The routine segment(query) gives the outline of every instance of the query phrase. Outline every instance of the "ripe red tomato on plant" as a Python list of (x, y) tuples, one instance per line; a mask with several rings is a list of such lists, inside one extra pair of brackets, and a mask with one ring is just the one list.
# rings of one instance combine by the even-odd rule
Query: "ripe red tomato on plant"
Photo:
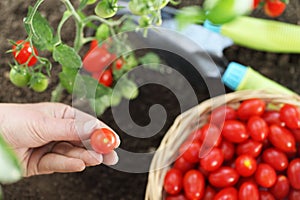
[(248, 120), (250, 117), (255, 116), (260, 116), (264, 113), (266, 105), (266, 104), (263, 100), (259, 99), (248, 99), (250, 100), (246, 100), (241, 103), (237, 111), (238, 117), (243, 120)]
[(202, 158), (200, 160), (200, 165), (205, 171), (209, 171), (208, 172), (217, 170), (223, 163), (224, 159), (224, 157), (223, 153), (221, 149), (215, 147), (206, 155)]
[(120, 59), (117, 59), (115, 63), (116, 69), (118, 69), (118, 70), (122, 68), (124, 63), (124, 60), (122, 58), (118, 58)]
[(204, 196), (205, 190), (205, 180), (203, 175), (197, 170), (190, 170), (184, 175), (183, 182), (183, 186), (185, 194), (188, 199), (199, 200)]
[(89, 51), (85, 56), (83, 60), (83, 68), (87, 71), (92, 73), (95, 72), (100, 72), (104, 70), (107, 67), (114, 61), (116, 57), (115, 54), (109, 52), (105, 46), (103, 45), (101, 46), (97, 46)]
[(260, 199), (259, 195), (259, 191), (257, 185), (252, 182), (244, 182), (239, 189), (239, 194), (238, 192), (239, 198), (239, 200), (258, 200)]
[(277, 176), (275, 170), (269, 165), (264, 163), (260, 163), (259, 165), (258, 163), (257, 169), (255, 173), (255, 179), (257, 183), (258, 184), (263, 187), (268, 188), (272, 187), (275, 183), (277, 179)]
[(280, 118), (286, 125), (288, 127), (292, 129), (295, 129), (300, 128), (300, 113), (297, 107), (293, 105), (285, 104), (280, 110)]
[(277, 178), (275, 185), (270, 188), (270, 191), (276, 199), (283, 199), (288, 196), (290, 188), (290, 186), (288, 178), (284, 175), (279, 175)]
[(229, 187), (225, 188), (219, 191), (215, 196), (213, 200), (238, 200), (238, 193), (237, 189), (236, 189), (233, 187)]
[(164, 188), (167, 193), (173, 195), (179, 194), (183, 186), (183, 176), (181, 171), (177, 169), (171, 168), (173, 169), (169, 169), (166, 174), (164, 180)]
[(229, 141), (235, 143), (240, 143), (245, 141), (248, 139), (249, 135), (244, 124), (241, 122), (237, 120), (228, 120), (224, 122), (224, 125), (222, 131), (222, 136)]
[(99, 83), (105, 86), (110, 87), (113, 83), (113, 75), (111, 70), (109, 69), (107, 70), (106, 70), (102, 73), (100, 73), (100, 76), (97, 72), (92, 74), (92, 77), (96, 79), (96, 81), (97, 79)]
[(244, 177), (248, 177), (254, 174), (256, 170), (257, 166), (256, 160), (252, 157), (248, 155), (245, 154), (238, 157), (235, 162), (235, 167), (237, 171), (240, 175)]
[(98, 46), (98, 41), (95, 39), (91, 41), (90, 46), (90, 50), (92, 50)]
[(293, 160), (292, 160), (289, 165), (288, 168), (287, 172), (288, 178), (292, 187), (295, 189), (300, 190), (300, 159), (298, 158)]
[(102, 128), (94, 131), (91, 136), (91, 140), (90, 142), (92, 147), (97, 153), (104, 154), (110, 153), (112, 150), (116, 148), (117, 142), (115, 134), (110, 130), (106, 128)]
[(277, 17), (281, 15), (284, 11), (286, 7), (286, 4), (283, 2), (279, 0), (266, 0), (266, 2), (264, 6), (264, 10), (267, 15), (271, 17)]
[(253, 0), (253, 9), (256, 9), (260, 3), (262, 1), (260, 0)]
[[(16, 61), (20, 64), (22, 65), (27, 63), (28, 66), (32, 66), (36, 64), (37, 60), (38, 52), (36, 48), (33, 45), (33, 50), (29, 42), (25, 42), (24, 40), (20, 40), (15, 43), (18, 45), (13, 45), (12, 50), (12, 52)], [(37, 56), (35, 56), (33, 55), (33, 51), (34, 53)]]

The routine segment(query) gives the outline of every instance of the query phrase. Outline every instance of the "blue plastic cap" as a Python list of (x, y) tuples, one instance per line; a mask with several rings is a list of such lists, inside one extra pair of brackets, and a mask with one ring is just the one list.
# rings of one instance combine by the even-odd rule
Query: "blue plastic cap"
[(216, 25), (212, 23), (208, 20), (206, 20), (203, 25), (205, 28), (211, 31), (216, 33), (220, 33), (221, 31), (221, 26), (220, 25)]
[(247, 71), (247, 67), (245, 66), (235, 62), (231, 62), (228, 66), (223, 76), (222, 75), (222, 80), (225, 85), (229, 88), (233, 90), (236, 90), (244, 78), (245, 75)]

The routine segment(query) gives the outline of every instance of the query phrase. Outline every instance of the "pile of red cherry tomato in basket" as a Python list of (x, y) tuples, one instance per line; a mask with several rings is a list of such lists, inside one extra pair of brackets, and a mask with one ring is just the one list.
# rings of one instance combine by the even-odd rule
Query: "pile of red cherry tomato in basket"
[[(164, 190), (166, 194), (166, 200), (268, 200), (279, 199), (300, 200), (300, 149), (300, 113), (297, 107), (287, 104), (283, 105), (277, 110), (266, 109), (267, 103), (260, 99), (250, 99), (242, 102), (236, 110), (229, 106), (224, 106), (214, 109), (210, 115), (209, 122), (199, 129), (191, 133), (187, 139), (181, 146), (179, 150), (179, 156), (172, 166), (167, 172), (164, 178)], [(210, 152), (200, 158), (199, 154), (204, 139), (210, 135), (219, 135)]]
[(270, 17), (277, 17), (279, 16), (285, 11), (288, 0), (254, 0), (254, 3), (253, 8), (255, 9), (260, 6), (262, 6), (266, 15), (268, 15)]

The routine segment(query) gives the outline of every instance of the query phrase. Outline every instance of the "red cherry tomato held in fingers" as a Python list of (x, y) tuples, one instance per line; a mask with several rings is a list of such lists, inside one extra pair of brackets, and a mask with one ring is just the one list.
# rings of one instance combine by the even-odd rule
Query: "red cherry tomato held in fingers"
[(233, 187), (229, 187), (225, 188), (219, 191), (215, 196), (213, 200), (238, 200), (238, 191)]
[(290, 197), (287, 199), (292, 200), (299, 200), (300, 198), (300, 190), (291, 189), (291, 190), (288, 197)]
[(262, 118), (257, 116), (254, 116), (250, 118), (247, 124), (247, 129), (249, 132), (252, 139), (260, 142), (265, 140), (268, 136), (269, 132), (269, 128), (267, 124)]
[(300, 159), (298, 158), (293, 160), (292, 160), (289, 165), (288, 168), (287, 172), (288, 178), (290, 182), (290, 185), (295, 189), (300, 190)]
[(280, 126), (284, 126), (284, 121), (283, 123), (280, 119), (280, 112), (278, 111), (266, 111), (262, 116), (262, 118), (266, 121), (268, 125), (276, 124)]
[(260, 116), (264, 113), (266, 105), (266, 104), (263, 100), (259, 99), (250, 99), (242, 102), (237, 111), (238, 117), (243, 120), (247, 120), (252, 116)]
[(186, 161), (182, 156), (178, 158), (175, 162), (173, 166), (173, 168), (180, 170), (183, 174), (184, 173), (194, 168), (195, 166), (196, 165), (187, 161)]
[(216, 191), (210, 186), (207, 186), (205, 190), (205, 193), (202, 199), (203, 200), (213, 200), (215, 195), (216, 195)]
[(246, 129), (245, 125), (241, 122), (236, 120), (228, 120), (224, 122), (224, 125), (222, 131), (222, 136), (229, 141), (235, 143), (239, 143), (243, 142), (248, 139), (249, 135), (246, 130)]
[(237, 114), (235, 110), (232, 108), (228, 106), (222, 106), (213, 110), (210, 116), (209, 122), (214, 124), (219, 127), (223, 125), (223, 123), (227, 120), (235, 120), (237, 118)]
[(268, 138), (273, 145), (279, 149), (285, 152), (296, 152), (296, 142), (294, 137), (292, 133), (287, 129), (280, 126), (274, 124), (270, 126), (270, 131), (269, 136)]
[(239, 200), (258, 200), (260, 199), (259, 195), (259, 191), (257, 185), (251, 182), (246, 182), (242, 184), (239, 190)]
[(245, 154), (238, 157), (235, 162), (235, 167), (237, 171), (240, 175), (244, 177), (248, 177), (254, 174), (256, 170), (257, 166), (256, 160), (252, 157), (248, 155)]
[(211, 146), (219, 146), (221, 142), (221, 132), (217, 126), (213, 124), (209, 123), (211, 124), (205, 124), (201, 129), (202, 132), (200, 140), (203, 142), (205, 141), (206, 144), (214, 144)]
[(286, 155), (286, 154), (279, 150), (274, 148), (269, 148), (265, 150), (262, 155), (262, 160), (266, 163), (273, 167), (274, 169), (278, 171), (282, 171), (286, 169), (287, 168), (289, 163), (288, 164), (288, 159)]
[(275, 198), (270, 192), (266, 191), (259, 191), (260, 199), (261, 200), (275, 200)]
[(29, 67), (35, 65), (37, 61), (37, 59), (33, 54), (33, 50), (36, 56), (38, 55), (38, 52), (36, 48), (34, 46), (32, 51), (32, 49), (29, 42), (24, 42), (24, 40), (20, 40), (16, 42), (17, 46), (15, 44), (12, 48), (14, 57), (17, 62), (22, 65), (22, 64), (26, 64), (28, 61), (28, 64), (27, 64)]
[(251, 156), (255, 158), (260, 155), (260, 154), (262, 150), (263, 144), (260, 142), (255, 141), (251, 139), (248, 139), (248, 140), (244, 142), (237, 145), (236, 150), (237, 155), (239, 155), (246, 154)]
[(280, 118), (286, 125), (288, 127), (292, 129), (295, 129), (300, 128), (300, 113), (297, 107), (293, 105), (285, 104), (280, 110)]
[(271, 17), (277, 17), (281, 15), (284, 11), (286, 7), (286, 4), (279, 0), (267, 0), (267, 1), (264, 6), (264, 10), (267, 15)]
[(277, 178), (275, 185), (270, 188), (270, 191), (276, 199), (283, 199), (288, 196), (290, 188), (290, 186), (289, 181), (287, 177), (283, 175), (279, 175)]
[(269, 165), (264, 163), (260, 163), (259, 165), (258, 163), (257, 169), (255, 173), (255, 179), (257, 183), (258, 184), (263, 187), (268, 188), (272, 187), (275, 183), (277, 179), (277, 176), (275, 170)]
[(235, 148), (234, 144), (228, 141), (223, 139), (221, 143), (219, 148), (222, 150), (224, 156), (224, 160), (227, 161), (231, 160), (234, 156), (235, 152)]
[(102, 46), (98, 46), (93, 49), (89, 51), (86, 55), (83, 60), (83, 68), (87, 71), (92, 73), (95, 72), (101, 72), (115, 60), (116, 56), (108, 51), (107, 49)]
[(164, 190), (169, 194), (174, 195), (179, 194), (182, 189), (183, 185), (182, 183), (183, 181), (183, 176), (180, 170), (176, 169), (169, 169), (166, 174), (164, 180)]
[(195, 163), (199, 162), (200, 158), (199, 155), (201, 147), (201, 143), (197, 142), (191, 142), (193, 143), (188, 142), (187, 147), (187, 149), (183, 152), (182, 157), (186, 160), (191, 163)]
[(211, 172), (209, 171), (214, 171), (218, 169), (222, 164), (224, 160), (224, 156), (222, 151), (220, 149), (215, 147), (206, 155), (202, 158), (200, 160), (200, 166), (205, 170)]
[(205, 190), (205, 180), (203, 175), (197, 170), (190, 170), (184, 175), (183, 184), (185, 195), (188, 199), (199, 200), (204, 196)]
[(102, 129), (98, 129), (92, 133), (91, 138), (91, 145), (92, 147), (97, 153), (104, 154), (110, 153), (112, 150), (116, 148), (117, 142), (115, 134), (110, 130), (106, 128), (100, 128)]
[(223, 166), (218, 169), (210, 174), (208, 178), (209, 181), (211, 185), (217, 187), (221, 188), (234, 186), (238, 181), (239, 179), (239, 175), (236, 170), (230, 167)]
[(177, 195), (167, 196), (165, 200), (189, 200), (182, 194)]

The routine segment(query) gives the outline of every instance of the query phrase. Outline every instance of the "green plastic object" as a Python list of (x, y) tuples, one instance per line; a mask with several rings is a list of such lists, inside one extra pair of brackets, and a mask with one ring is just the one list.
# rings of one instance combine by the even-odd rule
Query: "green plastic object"
[(222, 75), (222, 80), (226, 86), (233, 90), (237, 91), (242, 90), (254, 90), (256, 89), (269, 91), (273, 93), (281, 93), (291, 95), (297, 95), (294, 92), (272, 80), (264, 76), (250, 67), (245, 66), (238, 63), (232, 62), (228, 65), (228, 66), (223, 76)]
[(241, 16), (232, 21), (221, 26), (221, 34), (230, 38), (237, 44), (243, 46), (254, 49), (262, 51), (274, 52), (279, 53), (300, 53), (300, 26), (276, 21), (254, 18), (253, 17)]
[(21, 179), (22, 177), (22, 172), (20, 164), (15, 154), (12, 150), (5, 142), (1, 136), (1, 132), (0, 134), (0, 183), (6, 184), (11, 183), (13, 183)]

